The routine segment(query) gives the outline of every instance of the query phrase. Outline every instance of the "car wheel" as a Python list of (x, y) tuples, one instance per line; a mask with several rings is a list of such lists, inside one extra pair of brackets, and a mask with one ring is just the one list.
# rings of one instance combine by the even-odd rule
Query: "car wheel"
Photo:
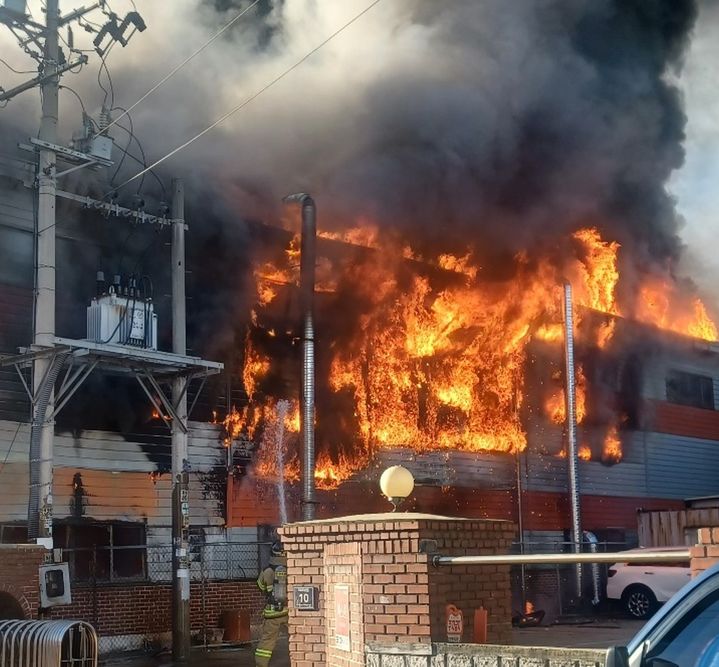
[(622, 598), (623, 605), (628, 614), (633, 618), (643, 620), (649, 618), (655, 611), (657, 607), (657, 599), (650, 589), (644, 586), (631, 586), (623, 593)]

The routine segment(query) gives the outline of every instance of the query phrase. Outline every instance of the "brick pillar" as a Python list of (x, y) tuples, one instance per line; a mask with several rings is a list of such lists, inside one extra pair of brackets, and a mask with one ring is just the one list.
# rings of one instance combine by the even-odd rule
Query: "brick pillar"
[[(288, 558), (290, 656), (294, 667), (365, 665), (365, 645), (408, 644), (429, 646), (433, 642), (446, 641), (445, 606), (450, 603), (463, 610), (465, 620), (463, 641), (472, 641), (472, 622), (474, 610), (482, 605), (489, 613), (488, 638), (489, 643), (508, 642), (511, 633), (510, 584), (509, 566), (470, 566), (434, 568), (425, 548), (429, 543), (433, 552), (443, 555), (461, 555), (506, 553), (515, 534), (514, 526), (510, 522), (450, 518), (421, 514), (393, 513), (355, 516), (286, 525), (281, 531)], [(299, 611), (294, 607), (293, 593), (296, 586), (314, 586), (319, 588), (319, 611)]]
[(13, 597), (18, 603), (26, 619), (36, 619), (39, 607), (39, 566), (44, 562), (46, 551), (44, 547), (30, 544), (8, 545), (0, 544), (0, 592)]
[(698, 544), (691, 548), (691, 568), (692, 576), (695, 577), (719, 562), (719, 528), (715, 527), (713, 528), (702, 528), (697, 531), (698, 535)]

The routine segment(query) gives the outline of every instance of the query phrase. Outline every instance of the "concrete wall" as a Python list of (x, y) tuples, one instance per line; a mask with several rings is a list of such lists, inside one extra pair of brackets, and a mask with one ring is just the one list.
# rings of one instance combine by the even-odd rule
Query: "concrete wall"
[(516, 667), (535, 667), (539, 665), (551, 665), (551, 667), (602, 667), (605, 663), (606, 651), (589, 649), (543, 648), (532, 647), (465, 644), (433, 644), (429, 647), (421, 647), (409, 645), (398, 645), (392, 646), (370, 643), (366, 649), (366, 667), (502, 667), (509, 665)]

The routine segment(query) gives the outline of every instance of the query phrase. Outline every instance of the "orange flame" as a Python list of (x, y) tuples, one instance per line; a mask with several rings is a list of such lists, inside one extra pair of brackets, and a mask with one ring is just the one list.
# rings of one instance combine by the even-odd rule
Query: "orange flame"
[[(424, 261), (413, 248), (381, 241), (377, 226), (363, 220), (359, 228), (341, 232), (321, 232), (319, 236), (377, 250), (373, 253), (354, 253), (351, 263), (333, 263), (324, 257), (318, 260), (318, 291), (333, 291), (339, 283), (350, 285), (366, 306), (348, 343), (330, 349), (329, 389), (352, 400), (358, 441), (343, 456), (320, 453), (315, 474), (319, 487), (332, 488), (367, 464), (378, 447), (409, 447), (416, 450), (449, 449), (514, 453), (526, 449), (527, 437), (520, 419), (528, 345), (533, 338), (551, 343), (563, 340), (561, 281), (567, 276), (574, 288), (577, 343), (605, 347), (613, 342), (618, 317), (630, 315), (618, 301), (620, 244), (602, 238), (597, 228), (580, 229), (570, 237), (573, 255), (539, 260), (520, 254), (515, 259), (513, 277), (502, 283), (479, 282), (479, 269), (471, 250), (461, 256), (448, 254), (427, 258), (425, 263), (465, 277), (464, 281), (439, 281), (420, 274), (415, 262)], [(707, 340), (717, 340), (717, 329), (699, 298), (686, 299), (680, 288), (667, 279), (642, 281), (632, 316), (640, 321)], [(243, 377), (247, 391), (254, 401), (238, 417), (250, 438), (271, 426), (276, 401), (255, 396), (259, 384), (269, 371), (271, 363), (247, 342)], [(274, 301), (283, 285), (294, 285), (298, 282), (299, 241), (296, 235), (283, 254), (282, 267), (266, 263), (255, 271), (260, 309)], [(288, 442), (283, 477), (291, 481), (299, 476), (298, 442), (299, 412), (296, 400), (285, 421)], [(545, 400), (544, 413), (557, 424), (565, 420), (564, 392), (560, 388)], [(279, 477), (272, 448), (264, 443), (258, 447), (257, 474)], [(582, 423), (587, 415), (587, 384), (582, 367), (577, 365), (577, 422)], [(621, 460), (621, 445), (615, 428), (604, 444), (603, 460)], [(592, 457), (590, 448), (582, 444), (578, 455), (586, 461)], [(606, 314), (606, 318), (588, 317), (587, 309)]]
[(618, 430), (616, 426), (612, 426), (607, 433), (604, 443), (602, 457), (602, 461), (616, 463), (622, 460), (623, 455), (621, 441), (618, 434)]
[(256, 390), (258, 382), (266, 375), (270, 368), (270, 361), (267, 357), (263, 357), (253, 346), (249, 337), (246, 342), (245, 351), (245, 361), (243, 369), (243, 379), (245, 390), (248, 396), (252, 397)]
[[(544, 408), (545, 413), (555, 424), (563, 424), (566, 420), (566, 412), (565, 391), (563, 388), (551, 394), (549, 398), (545, 401)], [(587, 400), (586, 378), (582, 366), (576, 366), (576, 373), (575, 396), (575, 407), (577, 424), (581, 424), (585, 420), (587, 408), (586, 404)]]
[(331, 490), (337, 488), (341, 483), (349, 478), (359, 470), (366, 465), (366, 461), (356, 460), (351, 461), (342, 456), (340, 456), (338, 461), (333, 461), (329, 455), (321, 453), (316, 462), (314, 475), (317, 488), (325, 490)]

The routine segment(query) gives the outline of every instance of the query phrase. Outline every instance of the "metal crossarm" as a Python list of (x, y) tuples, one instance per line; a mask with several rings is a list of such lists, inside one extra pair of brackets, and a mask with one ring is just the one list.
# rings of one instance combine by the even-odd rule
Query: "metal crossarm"
[[(187, 417), (181, 418), (177, 411), (179, 404), (186, 395), (191, 381), (197, 379), (201, 380), (200, 386), (187, 412), (191, 413), (209, 376), (219, 373), (225, 367), (222, 363), (161, 351), (136, 348), (114, 344), (104, 344), (83, 340), (56, 338), (54, 348), (34, 347), (21, 349), (18, 354), (0, 358), (0, 367), (13, 366), (18, 374), (32, 405), (36, 404), (38, 395), (48, 380), (49, 370), (57, 364), (65, 365), (65, 372), (56, 392), (54, 417), (60, 412), (92, 372), (96, 370), (110, 374), (135, 377), (162, 419), (170, 429), (175, 420), (183, 432), (188, 433)], [(38, 359), (50, 357), (51, 361), (35, 393), (21, 371)], [(163, 386), (177, 379), (182, 379), (180, 396), (173, 402)]]

